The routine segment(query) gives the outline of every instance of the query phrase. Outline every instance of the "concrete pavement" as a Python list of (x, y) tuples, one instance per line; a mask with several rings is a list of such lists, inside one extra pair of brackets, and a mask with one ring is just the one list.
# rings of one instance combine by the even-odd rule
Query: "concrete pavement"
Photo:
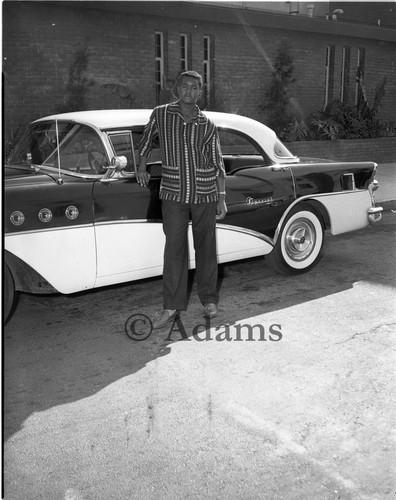
[[(194, 283), (188, 309), (180, 318), (189, 340), (182, 340), (181, 325), (171, 329), (157, 330), (146, 341), (134, 342), (125, 334), (124, 323), (133, 314), (144, 314), (152, 318), (162, 303), (162, 279), (154, 279), (67, 296), (21, 295), (19, 305), (5, 331), (4, 400), (4, 484), (6, 500), (197, 500), (201, 499), (326, 500), (390, 500), (395, 490), (393, 429), (396, 417), (394, 391), (396, 271), (394, 261), (396, 218), (388, 211), (382, 224), (327, 239), (324, 258), (316, 268), (299, 276), (278, 276), (260, 258), (228, 264), (221, 267), (221, 299), (219, 316), (206, 328)], [(194, 328), (202, 332), (193, 338)], [(272, 333), (282, 331), (282, 339)]]

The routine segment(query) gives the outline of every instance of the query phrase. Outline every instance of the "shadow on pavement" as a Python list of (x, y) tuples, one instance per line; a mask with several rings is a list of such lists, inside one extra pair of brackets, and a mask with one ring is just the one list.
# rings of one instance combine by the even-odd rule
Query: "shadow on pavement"
[[(70, 296), (37, 296), (22, 294), (14, 315), (4, 329), (4, 410), (3, 414), (4, 440), (8, 439), (21, 428), (30, 415), (58, 405), (66, 405), (95, 394), (111, 384), (142, 369), (149, 363), (171, 352), (171, 344), (183, 339), (181, 335), (172, 334), (173, 343), (167, 339), (169, 330), (154, 331), (147, 340), (140, 342), (133, 341), (125, 333), (124, 324), (132, 314), (138, 313), (153, 317), (162, 305), (162, 283), (160, 277), (110, 288), (95, 290)], [(276, 311), (347, 290), (357, 281), (374, 281), (387, 286), (396, 286), (392, 252), (394, 227), (385, 221), (381, 225), (337, 238), (327, 237), (325, 256), (317, 267), (308, 273), (292, 277), (279, 276), (266, 266), (263, 257), (220, 266), (221, 303), (219, 316), (210, 323), (211, 328), (269, 313), (276, 318)], [(205, 323), (201, 315), (201, 307), (196, 296), (195, 285), (193, 281), (188, 311), (182, 313), (182, 322), (187, 336), (191, 336), (194, 327)], [(378, 244), (379, 234), (382, 242), (389, 242), (389, 247)]]

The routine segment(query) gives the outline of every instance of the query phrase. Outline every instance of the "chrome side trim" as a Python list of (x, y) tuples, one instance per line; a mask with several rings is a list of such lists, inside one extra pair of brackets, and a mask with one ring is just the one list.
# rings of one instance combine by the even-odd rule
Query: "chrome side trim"
[(131, 220), (119, 220), (107, 221), (96, 223), (83, 224), (79, 225), (67, 226), (62, 226), (56, 227), (22, 231), (14, 232), (4, 234), (7, 236), (14, 236), (24, 234), (28, 234), (44, 232), (53, 231), (66, 230), (70, 230), (80, 228), (92, 227), (101, 226), (121, 224), (137, 224), (146, 223), (150, 224), (155, 223), (162, 223), (162, 220), (135, 219)]
[(117, 220), (109, 221), (95, 222), (94, 225), (95, 227), (102, 226), (110, 225), (127, 224), (138, 224), (145, 223), (150, 224), (159, 223), (163, 224), (161, 219), (125, 219), (123, 220)]
[(85, 224), (70, 226), (64, 227), (66, 226), (50, 228), (45, 228), (41, 229), (21, 231), (10, 233), (5, 233), (5, 236), (8, 237), (27, 235), (37, 233), (45, 233), (53, 231), (67, 230), (71, 230), (85, 228), (92, 227), (95, 225), (91, 223), (92, 224)]
[(241, 226), (236, 226), (219, 223), (217, 223), (216, 228), (245, 234), (249, 236), (255, 237), (271, 245), (272, 246), (274, 246), (273, 240), (269, 237), (263, 234), (253, 230), (240, 227)]
[(328, 193), (322, 193), (314, 194), (303, 196), (297, 199), (296, 202), (306, 199), (314, 199), (323, 197), (338, 196), (347, 195), (351, 195), (351, 193), (355, 193), (364, 192), (368, 190), (366, 189), (356, 189), (354, 190), (347, 190)]
[[(40, 233), (45, 232), (64, 230), (71, 230), (90, 227), (125, 224), (140, 224), (144, 223), (151, 224), (155, 223), (157, 224), (162, 223), (162, 220), (132, 219), (134, 220), (124, 220), (106, 221), (93, 224), (86, 224), (63, 227), (46, 228), (34, 230), (20, 231), (13, 233), (6, 233), (6, 236), (18, 236), (26, 234)], [(244, 234), (255, 237), (268, 243), (273, 244), (273, 240), (269, 237), (256, 231), (238, 226), (229, 225), (227, 224), (217, 223), (216, 227), (220, 229)], [(188, 225), (192, 225), (190, 221)]]
[[(269, 237), (259, 232), (249, 229), (238, 226), (231, 225), (220, 223), (216, 223), (216, 228), (224, 230), (231, 231), (238, 233), (242, 233), (250, 236), (255, 237), (272, 245), (273, 247), (273, 240)], [(133, 219), (134, 220), (127, 220), (107, 221), (96, 223), (95, 222), (95, 226), (101, 226), (121, 224), (135, 224), (148, 223), (146, 224), (161, 223), (162, 225), (162, 220)], [(191, 227), (191, 220), (189, 224)]]
[[(36, 170), (37, 172), (41, 172), (51, 174), (57, 174), (58, 176), (60, 170), (60, 172), (60, 173), (68, 176), (75, 177), (82, 179), (92, 180), (95, 179), (100, 179), (105, 174), (86, 174), (76, 173), (69, 170), (63, 169), (62, 168), (59, 170), (58, 168), (52, 167), (45, 165), (39, 165)], [(7, 165), (12, 168), (17, 168), (11, 165)]]

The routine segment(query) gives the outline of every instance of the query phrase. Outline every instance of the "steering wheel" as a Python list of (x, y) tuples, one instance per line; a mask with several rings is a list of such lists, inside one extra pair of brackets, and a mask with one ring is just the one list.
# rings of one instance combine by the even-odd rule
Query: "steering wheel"
[(106, 158), (104, 154), (98, 151), (90, 151), (88, 154), (88, 161), (91, 169), (95, 171), (95, 173), (99, 175), (99, 174), (103, 173), (103, 166), (105, 162)]

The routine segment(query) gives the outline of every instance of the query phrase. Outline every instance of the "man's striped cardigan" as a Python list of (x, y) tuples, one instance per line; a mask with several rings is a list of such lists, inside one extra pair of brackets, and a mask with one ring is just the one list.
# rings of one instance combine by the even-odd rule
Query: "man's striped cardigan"
[(218, 198), (216, 177), (225, 177), (225, 170), (217, 130), (213, 122), (206, 117), (197, 106), (197, 115), (190, 121), (186, 123), (182, 115), (178, 102), (155, 107), (148, 123), (145, 128), (138, 152), (143, 156), (149, 157), (157, 138), (161, 152), (162, 168), (162, 176), (160, 194), (160, 199), (186, 203), (216, 202)]

